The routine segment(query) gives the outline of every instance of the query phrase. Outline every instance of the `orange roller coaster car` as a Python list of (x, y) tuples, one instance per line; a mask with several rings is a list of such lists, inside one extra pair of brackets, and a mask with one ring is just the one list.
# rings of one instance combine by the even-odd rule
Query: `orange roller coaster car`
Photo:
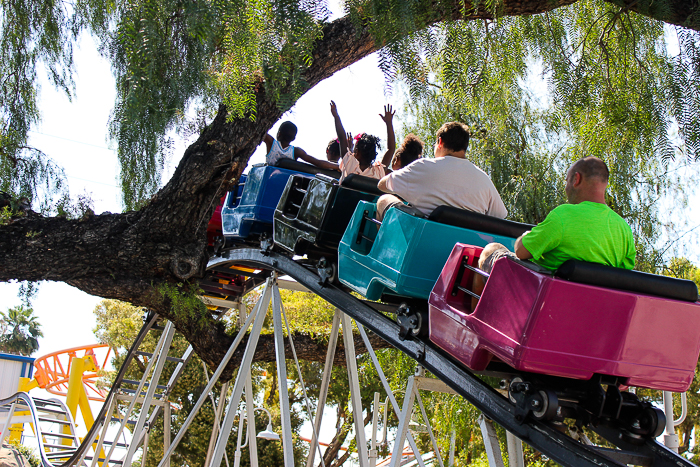
[(69, 379), (74, 359), (78, 358), (81, 362), (85, 361), (86, 357), (90, 357), (95, 367), (86, 367), (82, 374), (82, 382), (89, 400), (100, 402), (104, 402), (108, 391), (97, 386), (98, 370), (105, 368), (113, 351), (107, 344), (95, 344), (71, 348), (48, 354), (37, 359), (34, 364), (36, 371), (34, 376), (39, 387), (53, 394), (66, 397), (68, 393)]

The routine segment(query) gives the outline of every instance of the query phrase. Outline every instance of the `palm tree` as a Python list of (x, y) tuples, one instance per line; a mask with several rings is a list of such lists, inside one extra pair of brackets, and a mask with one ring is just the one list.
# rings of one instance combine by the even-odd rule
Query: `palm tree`
[(25, 356), (29, 356), (39, 348), (38, 338), (43, 336), (40, 323), (37, 320), (32, 308), (27, 308), (20, 306), (8, 309), (7, 313), (0, 312), (0, 352), (4, 352), (17, 354)]

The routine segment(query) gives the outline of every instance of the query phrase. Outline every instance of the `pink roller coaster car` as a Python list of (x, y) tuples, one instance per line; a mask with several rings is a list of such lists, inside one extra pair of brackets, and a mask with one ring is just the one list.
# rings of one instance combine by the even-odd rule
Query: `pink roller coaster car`
[[(487, 371), (500, 364), (500, 374), (508, 374), (511, 398), (521, 409), (521, 417), (531, 413), (537, 417), (550, 419), (567, 415), (558, 400), (575, 400), (570, 412), (585, 407), (591, 420), (605, 416), (619, 418), (630, 405), (637, 405), (625, 421), (633, 435), (640, 424), (639, 417), (658, 418), (659, 411), (638, 401), (632, 394), (619, 391), (627, 385), (679, 392), (687, 390), (693, 379), (700, 349), (700, 305), (694, 282), (570, 260), (552, 274), (530, 263), (508, 258), (497, 259), (475, 310), (471, 312), (471, 283), (481, 249), (473, 246), (457, 243), (429, 297), (429, 330), (430, 340), (469, 368), (477, 372)], [(658, 432), (656, 420), (652, 420), (640, 434), (646, 436)]]

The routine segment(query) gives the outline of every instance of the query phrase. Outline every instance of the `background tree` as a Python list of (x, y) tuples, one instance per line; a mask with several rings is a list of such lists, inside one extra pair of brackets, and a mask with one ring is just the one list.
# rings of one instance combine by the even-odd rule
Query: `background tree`
[(15, 354), (26, 356), (30, 356), (39, 349), (39, 344), (38, 339), (43, 336), (40, 324), (37, 319), (33, 314), (33, 310), (20, 305), (10, 309), (6, 312), (0, 312), (0, 351)]
[[(425, 63), (443, 64), (441, 74), (449, 102), (458, 102), (473, 80), (463, 84), (464, 76), (480, 78), (479, 65), (513, 57), (509, 81), (485, 80), (495, 90), (504, 85), (517, 96), (512, 84), (524, 75), (531, 53), (541, 60), (551, 82), (559, 129), (571, 123), (582, 132), (569, 131), (582, 149), (625, 154), (658, 172), (666, 150), (654, 150), (649, 158), (646, 149), (671, 146), (689, 157), (696, 157), (694, 115), (698, 114), (697, 19), (695, 4), (671, 1), (624, 4), (600, 2), (542, 2), (538, 0), (471, 3), (448, 1), (386, 2), (377, 0), (345, 2), (345, 16), (329, 21), (322, 3), (289, 1), (253, 2), (238, 0), (213, 2), (80, 2), (68, 14), (60, 3), (27, 1), (2, 4), (0, 61), (4, 74), (1, 83), (3, 186), (18, 196), (15, 180), (28, 179), (25, 191), (37, 204), (45, 178), (20, 177), (20, 157), (31, 157), (25, 134), (38, 119), (35, 78), (38, 64), (46, 64), (56, 85), (71, 95), (72, 60), (71, 43), (82, 29), (94, 32), (114, 68), (118, 89), (111, 131), (119, 146), (125, 207), (140, 210), (95, 216), (88, 209), (79, 220), (44, 216), (33, 213), (15, 213), (0, 224), (0, 280), (61, 280), (90, 293), (145, 306), (171, 319), (211, 367), (217, 364), (232, 340), (203, 307), (191, 299), (207, 262), (205, 226), (219, 197), (234, 184), (263, 135), (302, 94), (334, 72), (381, 48), (381, 65), (390, 78), (395, 72), (410, 77), (412, 96), (428, 83)], [(189, 108), (202, 108), (205, 115), (216, 115), (184, 155), (171, 180), (159, 191), (159, 172), (168, 147), (166, 131), (180, 127)], [(659, 21), (679, 25), (679, 53), (660, 55), (663, 26)], [(652, 185), (634, 166), (615, 166), (613, 184), (631, 181)], [(498, 56), (474, 53), (493, 50), (498, 41), (507, 45)], [(662, 126), (672, 127), (677, 124), (678, 139), (668, 138)], [(484, 24), (469, 35), (463, 25)], [(461, 63), (469, 65), (475, 72), (464, 75)], [(472, 50), (467, 39), (476, 44), (492, 45)], [(494, 28), (513, 20), (518, 27)], [(597, 133), (603, 138), (578, 138)], [(233, 375), (234, 362), (224, 377)], [(625, 199), (612, 202), (626, 207)], [(644, 218), (636, 223), (644, 230)]]

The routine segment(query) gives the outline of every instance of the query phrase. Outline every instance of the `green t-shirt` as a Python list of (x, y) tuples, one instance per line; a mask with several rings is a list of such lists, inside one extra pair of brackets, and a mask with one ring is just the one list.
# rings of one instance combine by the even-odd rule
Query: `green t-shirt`
[(635, 247), (631, 228), (620, 216), (604, 204), (585, 201), (580, 203), (560, 205), (549, 213), (547, 217), (522, 239), (523, 246), (533, 255), (533, 260), (538, 264), (553, 271), (569, 258), (628, 269), (633, 269), (635, 262)]

